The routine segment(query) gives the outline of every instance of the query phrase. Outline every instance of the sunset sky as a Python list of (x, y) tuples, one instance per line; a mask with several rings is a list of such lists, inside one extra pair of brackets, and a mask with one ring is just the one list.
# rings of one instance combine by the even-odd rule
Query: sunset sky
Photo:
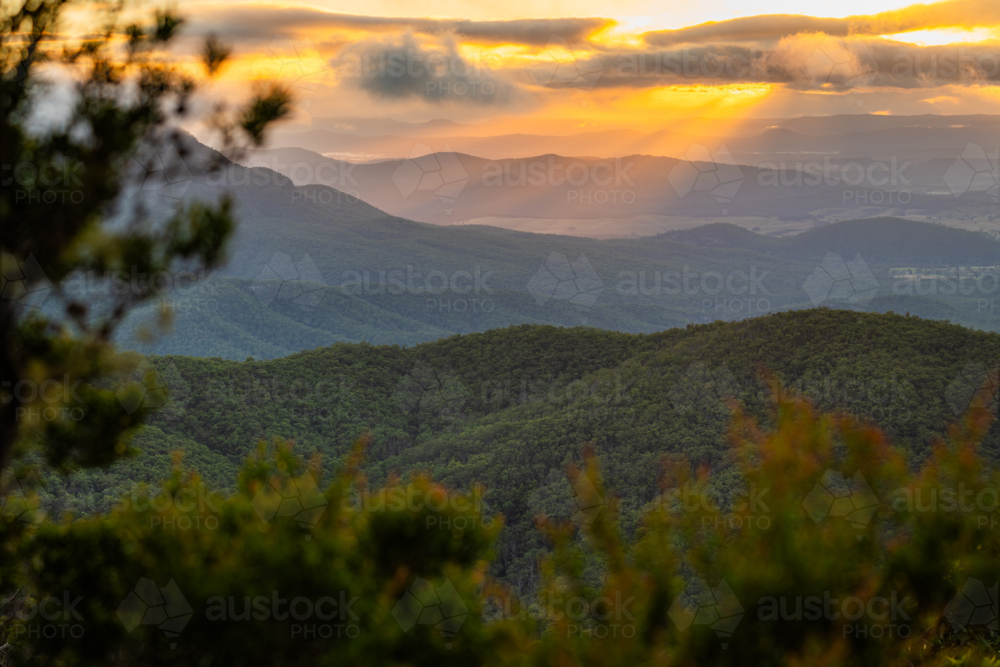
[(187, 33), (195, 38), (215, 31), (235, 47), (235, 56), (215, 94), (226, 95), (248, 81), (281, 79), (292, 86), (300, 102), (296, 123), (307, 124), (315, 117), (377, 116), (408, 120), (448, 119), (465, 122), (508, 119), (515, 131), (528, 132), (568, 121), (574, 127), (655, 127), (679, 118), (779, 117), (849, 113), (916, 114), (1000, 113), (1000, 3), (995, 0), (955, 0), (923, 5), (890, 0), (816, 0), (807, 4), (785, 0), (652, 1), (542, 0), (534, 2), (439, 0), (433, 3), (373, 0), (363, 3), (322, 0), (301, 4), (181, 2), (180, 8), (190, 19)]

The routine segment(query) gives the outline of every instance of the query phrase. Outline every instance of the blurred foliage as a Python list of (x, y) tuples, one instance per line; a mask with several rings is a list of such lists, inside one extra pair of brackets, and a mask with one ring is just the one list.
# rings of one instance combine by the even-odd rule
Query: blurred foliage
[[(132, 358), (115, 356), (112, 341), (115, 329), (129, 309), (148, 298), (149, 289), (124, 290), (99, 306), (64, 293), (62, 282), (72, 271), (83, 271), (95, 282), (108, 281), (114, 272), (145, 276), (178, 269), (203, 270), (220, 264), (234, 225), (230, 202), (174, 204), (165, 218), (152, 216), (149, 204), (171, 200), (179, 171), (186, 170), (178, 125), (186, 119), (198, 84), (163, 58), (184, 22), (171, 12), (155, 11), (136, 23), (133, 5), (65, 0), (30, 0), (4, 4), (0, 13), (0, 139), (5, 163), (0, 195), (0, 465), (3, 469), (2, 506), (4, 519), (0, 525), (0, 601), (16, 600), (24, 563), (15, 559), (15, 545), (33, 524), (38, 508), (32, 490), (30, 464), (40, 460), (59, 472), (109, 464), (133, 452), (128, 441), (164, 396), (162, 388), (145, 386), (152, 376)], [(252, 125), (246, 140), (258, 145), (267, 125), (287, 113), (288, 93), (278, 87), (258, 91), (245, 110), (213, 109), (214, 124), (221, 129)], [(224, 64), (224, 51), (216, 41), (205, 51), (207, 72), (214, 73)], [(59, 307), (42, 312), (39, 307), (46, 298)], [(231, 132), (227, 136), (235, 141), (243, 135)]]
[[(0, 293), (0, 368), (5, 382), (0, 410), (0, 466), (7, 464), (17, 444), (23, 451), (39, 447), (50, 464), (60, 469), (107, 464), (127, 453), (127, 438), (147, 415), (146, 405), (126, 412), (101, 380), (130, 372), (110, 355), (113, 332), (128, 310), (150, 297), (150, 290), (135, 285), (96, 307), (86, 299), (64, 293), (62, 282), (71, 272), (82, 271), (97, 284), (117, 273), (146, 277), (180, 269), (199, 271), (219, 265), (234, 224), (230, 202), (174, 204), (165, 220), (151, 215), (150, 206), (176, 200), (176, 186), (184, 174), (190, 177), (178, 124), (186, 119), (198, 84), (163, 58), (184, 23), (171, 12), (157, 12), (143, 22), (131, 23), (123, 17), (136, 12), (120, 3), (98, 4), (68, 0), (33, 0), (5, 4), (0, 19), (0, 139), (4, 152), (4, 186), (0, 194)], [(268, 125), (288, 113), (288, 92), (275, 87), (258, 91), (244, 109), (215, 108), (212, 120), (228, 140), (237, 141), (244, 126), (246, 139), (258, 146)], [(217, 73), (225, 61), (226, 50), (212, 37), (204, 52), (206, 73)], [(84, 10), (90, 31), (78, 38), (64, 16), (71, 10)], [(48, 297), (61, 305), (56, 315), (39, 311), (39, 299)], [(82, 420), (67, 419), (65, 408), (82, 408)], [(56, 419), (26, 418), (48, 408)], [(61, 111), (59, 99), (70, 100)]]
[[(818, 414), (807, 401), (787, 398), (774, 381), (773, 429), (763, 429), (739, 409), (729, 427), (730, 442), (744, 476), (761, 493), (726, 510), (706, 501), (707, 472), (679, 460), (662, 480), (662, 494), (645, 509), (635, 540), (622, 537), (618, 500), (606, 491), (595, 453), (585, 446), (580, 464), (566, 469), (578, 509), (566, 520), (536, 516), (553, 551), (540, 562), (540, 585), (526, 596), (487, 574), (503, 519), (485, 513), (478, 488), (453, 492), (420, 475), (373, 489), (359, 467), (366, 442), (361, 439), (319, 492), (322, 462), (301, 460), (290, 442), (261, 443), (243, 467), (235, 493), (227, 498), (206, 493), (202, 479), (176, 459), (174, 471), (158, 490), (147, 487), (123, 501), (107, 516), (76, 520), (53, 518), (31, 526), (11, 547), (21, 588), (6, 601), (4, 630), (11, 664), (292, 664), (540, 664), (989, 665), (996, 661), (997, 630), (995, 498), (1000, 475), (980, 458), (977, 446), (995, 417), (981, 404), (974, 405), (917, 470), (911, 470), (881, 432), (848, 416)], [(957, 506), (927, 503), (947, 489), (961, 490)], [(829, 503), (816, 508), (816, 491), (832, 490)], [(849, 485), (838, 489), (830, 485), (830, 470)]]
[[(585, 543), (573, 539), (570, 525), (550, 530), (557, 549), (546, 565), (546, 585), (566, 599), (632, 600), (629, 621), (613, 620), (623, 607), (591, 605), (591, 614), (543, 637), (539, 647), (547, 664), (605, 664), (624, 659), (629, 664), (880, 665), (995, 664), (997, 645), (997, 493), (1000, 475), (983, 462), (976, 448), (995, 416), (980, 403), (936, 445), (922, 468), (913, 473), (881, 432), (850, 417), (817, 415), (805, 400), (781, 399), (776, 406), (775, 431), (763, 432), (739, 410), (730, 427), (731, 439), (748, 482), (764, 493), (727, 511), (704, 502), (705, 478), (682, 464), (664, 479), (665, 493), (644, 518), (635, 544), (626, 547), (618, 533), (614, 500), (589, 525)], [(871, 507), (871, 512), (841, 513), (832, 504), (819, 517), (811, 504), (819, 482), (829, 480), (829, 470), (872, 487), (874, 506), (856, 485), (841, 497), (854, 510)], [(948, 489), (969, 491), (955, 507), (927, 501)], [(993, 593), (980, 599), (965, 596), (980, 581)], [(593, 561), (600, 561), (601, 576), (593, 582), (586, 572)], [(669, 490), (680, 484), (696, 491), (685, 498)], [(600, 489), (596, 465), (591, 462), (587, 473)], [(895, 503), (906, 491), (917, 504)], [(636, 631), (630, 638), (621, 629), (629, 623)]]

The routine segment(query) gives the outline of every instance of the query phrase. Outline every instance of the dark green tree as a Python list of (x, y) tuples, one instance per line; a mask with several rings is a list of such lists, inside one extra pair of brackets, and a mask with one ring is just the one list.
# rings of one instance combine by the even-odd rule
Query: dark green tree
[[(122, 3), (99, 4), (64, 0), (30, 0), (4, 4), (0, 21), (0, 143), (3, 147), (3, 187), (0, 191), (0, 250), (3, 262), (0, 307), (0, 371), (3, 381), (0, 409), (0, 467), (19, 451), (37, 447), (51, 465), (61, 469), (108, 464), (127, 452), (127, 436), (142, 423), (153, 401), (144, 401), (141, 381), (124, 406), (105, 379), (130, 369), (117, 368), (109, 342), (117, 325), (132, 307), (153, 295), (151, 290), (134, 285), (100, 301), (66, 294), (61, 285), (70, 272), (82, 271), (93, 284), (121, 276), (152, 276), (160, 272), (207, 269), (219, 265), (235, 222), (230, 200), (182, 205), (172, 189), (183, 170), (212, 168), (211, 162), (192, 160), (178, 125), (188, 119), (198, 82), (163, 59), (184, 22), (172, 13), (158, 12), (144, 23), (125, 22)], [(289, 92), (277, 86), (259, 90), (243, 109), (216, 108), (211, 120), (231, 147), (247, 141), (259, 146), (268, 125), (290, 112)], [(216, 76), (229, 54), (216, 38), (207, 39), (201, 54), (206, 77)], [(51, 109), (53, 93), (70, 94), (70, 108), (52, 123), (39, 126), (39, 113)], [(86, 11), (92, 22), (86, 35), (76, 40), (64, 19), (70, 9)], [(57, 84), (44, 73), (54, 67), (71, 76), (72, 84)]]
[[(66, 294), (62, 283), (71, 272), (84, 271), (90, 281), (107, 283), (119, 275), (151, 276), (161, 271), (208, 269), (220, 263), (235, 221), (230, 200), (185, 205), (168, 201), (176, 173), (192, 164), (178, 126), (188, 118), (197, 83), (164, 58), (184, 22), (170, 12), (158, 12), (139, 22), (125, 20), (126, 7), (121, 1), (104, 4), (70, 0), (16, 0), (0, 8), (0, 144), (4, 156), (0, 204), (0, 470), (31, 455), (62, 471), (108, 464), (129, 453), (129, 439), (162, 397), (141, 368), (123, 368), (111, 345), (113, 333), (130, 308), (153, 295), (152, 289), (132, 288), (98, 299)], [(14, 544), (33, 522), (21, 520), (34, 511), (30, 488), (8, 470), (0, 484), (0, 603), (14, 589), (21, 571), (13, 556)], [(244, 109), (215, 108), (213, 121), (229, 144), (262, 142), (267, 125), (289, 113), (291, 99), (287, 90), (276, 86), (257, 91)], [(227, 50), (214, 38), (206, 40), (202, 55), (206, 77), (216, 75), (226, 59)], [(89, 17), (90, 25), (69, 25), (66, 17), (71, 10)], [(54, 99), (70, 99), (67, 109), (39, 122), (56, 107)], [(118, 378), (130, 374), (137, 380), (122, 388)], [(54, 70), (68, 76), (68, 85), (50, 76)], [(197, 168), (212, 168), (204, 159)]]

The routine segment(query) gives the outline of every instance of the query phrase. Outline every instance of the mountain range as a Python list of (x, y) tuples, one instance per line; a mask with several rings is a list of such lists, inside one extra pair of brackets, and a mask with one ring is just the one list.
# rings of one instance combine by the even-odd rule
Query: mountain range
[(246, 358), (271, 358), (340, 341), (411, 345), (452, 335), (520, 324), (586, 325), (634, 333), (649, 333), (690, 323), (740, 319), (778, 311), (823, 305), (918, 314), (990, 330), (998, 329), (996, 268), (1000, 263), (1000, 243), (984, 234), (891, 217), (831, 223), (783, 239), (759, 234), (731, 224), (716, 224), (644, 238), (608, 240), (518, 232), (482, 225), (441, 226), (412, 221), (385, 212), (340, 190), (321, 185), (297, 185), (271, 169), (241, 167), (215, 154), (222, 167), (190, 179), (183, 194), (186, 200), (232, 196), (241, 222), (231, 244), (226, 268), (211, 278), (163, 295), (175, 312), (174, 334), (152, 344), (134, 342), (141, 323), (155, 316), (156, 303), (134, 314), (121, 332), (120, 343), (146, 352)]

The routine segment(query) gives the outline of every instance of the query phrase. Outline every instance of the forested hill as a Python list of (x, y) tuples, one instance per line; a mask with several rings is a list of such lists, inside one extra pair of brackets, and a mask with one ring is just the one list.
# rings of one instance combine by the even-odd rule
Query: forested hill
[[(575, 510), (564, 472), (588, 443), (596, 450), (609, 492), (621, 496), (626, 526), (634, 526), (644, 503), (655, 496), (664, 457), (684, 457), (711, 472), (715, 487), (729, 494), (740, 487), (727, 442), (728, 398), (735, 398), (759, 419), (768, 419), (769, 394), (763, 375), (772, 373), (788, 390), (810, 397), (820, 409), (849, 412), (879, 425), (916, 460), (924, 456), (934, 439), (965, 409), (990, 369), (1000, 367), (1000, 335), (903, 315), (862, 313), (824, 308), (781, 313), (737, 322), (718, 322), (638, 336), (594, 329), (525, 325), (444, 339), (410, 348), (341, 343), (270, 361), (238, 362), (216, 358), (154, 357), (148, 360), (172, 396), (135, 441), (144, 453), (107, 471), (80, 473), (49, 488), (58, 506), (85, 512), (106, 511), (115, 497), (139, 479), (153, 481), (170, 473), (169, 450), (184, 449), (187, 463), (201, 470), (209, 486), (224, 492), (234, 486), (237, 467), (262, 439), (292, 439), (299, 454), (321, 453), (325, 471), (334, 468), (358, 436), (371, 434), (366, 467), (370, 480), (379, 482), (392, 472), (429, 471), (439, 480), (456, 487), (485, 483), (487, 507), (506, 516), (498, 573), (513, 580), (530, 575), (533, 551), (543, 547), (532, 523), (535, 513), (568, 514)], [(995, 423), (984, 447), (991, 460), (1000, 460), (1000, 430)], [(996, 410), (996, 387), (990, 399)]]

